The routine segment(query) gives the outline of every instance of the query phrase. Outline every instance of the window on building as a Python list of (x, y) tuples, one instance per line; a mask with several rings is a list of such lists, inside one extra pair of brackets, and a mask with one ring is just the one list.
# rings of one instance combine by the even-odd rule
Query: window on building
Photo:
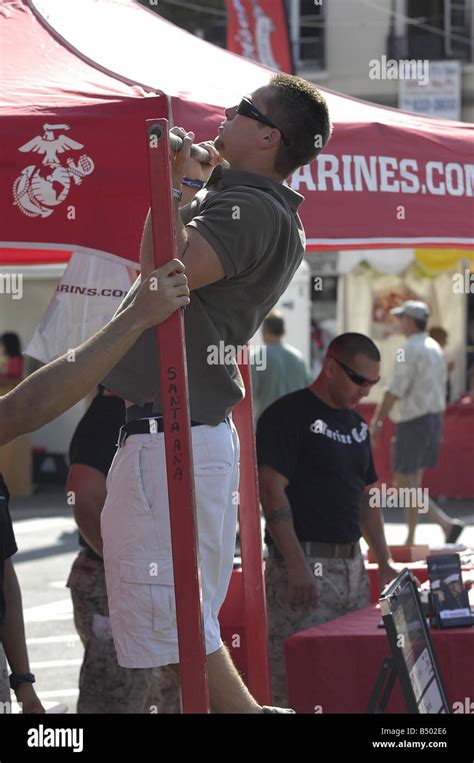
[(471, 4), (470, 0), (407, 0), (407, 15), (414, 23), (407, 24), (407, 54), (409, 58), (419, 58), (433, 60), (455, 59), (463, 61), (470, 61), (472, 55)]
[(225, 17), (224, 19), (213, 21), (207, 24), (203, 37), (207, 41), (226, 49), (227, 39), (227, 20)]
[(142, 5), (158, 13), (161, 17), (203, 39), (225, 48), (226, 42), (227, 17), (225, 0), (197, 0), (181, 6), (177, 0), (159, 0), (158, 5), (150, 5), (149, 0), (138, 0)]
[[(325, 25), (326, 21), (325, 2), (318, 4), (313, 0), (299, 0), (300, 13), (299, 18), (298, 43), (293, 48), (294, 63), (296, 68), (309, 65), (317, 69), (325, 69)], [(292, 8), (294, 0), (285, 0), (287, 15), (291, 28)]]

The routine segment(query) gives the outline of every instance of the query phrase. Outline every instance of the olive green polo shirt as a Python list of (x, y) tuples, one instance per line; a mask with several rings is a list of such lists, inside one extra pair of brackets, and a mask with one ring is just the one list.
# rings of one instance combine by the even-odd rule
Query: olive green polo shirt
[[(205, 186), (181, 212), (183, 222), (198, 231), (212, 247), (222, 263), (225, 275), (222, 280), (192, 291), (190, 305), (185, 309), (184, 317), (191, 419), (212, 425), (220, 423), (244, 396), (245, 390), (235, 357), (240, 347), (247, 343), (287, 287), (303, 258), (305, 247), (305, 234), (297, 210), (304, 199), (299, 193), (266, 177), (253, 173), (216, 167)], [(154, 399), (153, 411), (161, 414), (161, 400), (158, 369), (159, 357), (155, 331), (153, 327), (144, 333), (103, 381), (104, 386), (122, 397), (139, 405)], [(129, 303), (139, 284), (138, 278), (119, 309), (123, 309)]]

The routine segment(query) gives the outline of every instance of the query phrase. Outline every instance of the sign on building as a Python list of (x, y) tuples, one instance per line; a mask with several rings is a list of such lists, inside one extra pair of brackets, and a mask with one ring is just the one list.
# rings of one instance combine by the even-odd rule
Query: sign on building
[(399, 79), (399, 108), (405, 111), (413, 112), (443, 119), (461, 120), (461, 63), (457, 61), (429, 61), (428, 80), (426, 84), (421, 84), (417, 79)]

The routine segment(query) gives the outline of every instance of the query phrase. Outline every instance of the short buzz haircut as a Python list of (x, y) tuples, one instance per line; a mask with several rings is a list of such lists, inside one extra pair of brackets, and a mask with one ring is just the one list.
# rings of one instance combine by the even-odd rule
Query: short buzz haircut
[(344, 362), (350, 363), (356, 355), (361, 354), (373, 361), (380, 362), (381, 358), (379, 350), (373, 341), (365, 335), (353, 332), (348, 332), (335, 337), (328, 346), (327, 355), (332, 356)]
[(291, 145), (286, 146), (281, 142), (274, 161), (274, 168), (282, 178), (286, 178), (299, 167), (307, 164), (316, 158), (330, 138), (332, 127), (326, 100), (316, 87), (302, 78), (282, 73), (272, 76), (269, 85), (269, 94), (266, 98), (266, 115), (285, 133)]
[(263, 321), (263, 330), (269, 334), (279, 337), (283, 336), (285, 332), (285, 326), (283, 317), (281, 313), (277, 311), (271, 311)]

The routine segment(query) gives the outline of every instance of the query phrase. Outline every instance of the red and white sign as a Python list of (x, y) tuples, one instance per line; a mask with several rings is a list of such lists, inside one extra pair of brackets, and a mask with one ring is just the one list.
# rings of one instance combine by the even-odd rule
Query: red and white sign
[(227, 40), (227, 49), (254, 61), (259, 62), (270, 68), (289, 73), (293, 72), (292, 60), (286, 14), (283, 0), (226, 0), (228, 15)]

